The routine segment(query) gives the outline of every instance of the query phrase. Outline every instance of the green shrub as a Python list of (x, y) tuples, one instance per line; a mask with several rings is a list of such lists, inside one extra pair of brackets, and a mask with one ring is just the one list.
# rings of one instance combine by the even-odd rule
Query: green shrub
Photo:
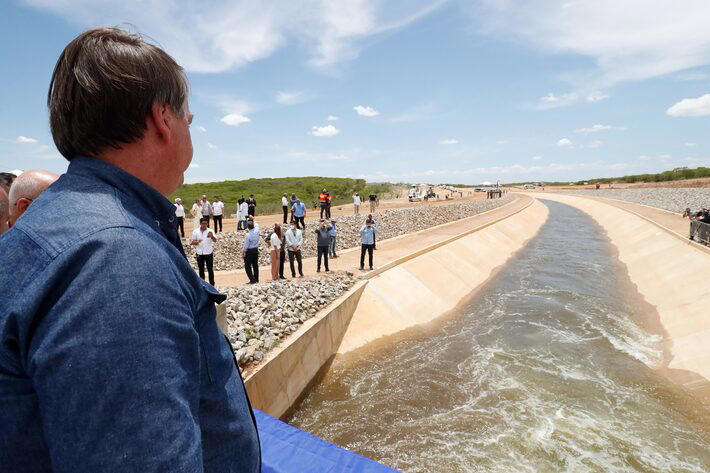
[(257, 215), (271, 214), (281, 212), (281, 195), (286, 192), (289, 198), (293, 193), (310, 208), (317, 202), (320, 192), (325, 188), (331, 193), (333, 206), (352, 203), (352, 194), (358, 191), (363, 199), (373, 191), (381, 198), (394, 198), (397, 188), (391, 183), (367, 183), (362, 179), (315, 177), (287, 177), (285, 178), (255, 178), (244, 180), (207, 183), (185, 184), (168, 197), (172, 202), (177, 197), (181, 198), (188, 214), (193, 202), (206, 194), (211, 203), (213, 196), (219, 196), (226, 206), (225, 213), (228, 216), (236, 212), (237, 201), (241, 197), (247, 198), (253, 193), (257, 203), (256, 211)]

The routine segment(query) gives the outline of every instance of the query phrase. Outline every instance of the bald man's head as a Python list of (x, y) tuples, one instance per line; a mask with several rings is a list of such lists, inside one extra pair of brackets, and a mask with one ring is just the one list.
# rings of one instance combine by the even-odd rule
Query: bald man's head
[(43, 170), (29, 170), (24, 172), (14, 180), (10, 189), (9, 196), (9, 213), (8, 223), (11, 228), (20, 216), (24, 213), (31, 203), (51, 184), (58, 179), (59, 175)]

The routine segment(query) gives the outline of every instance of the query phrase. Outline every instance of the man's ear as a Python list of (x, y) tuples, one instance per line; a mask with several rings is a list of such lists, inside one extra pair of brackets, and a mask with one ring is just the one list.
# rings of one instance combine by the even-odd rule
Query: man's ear
[(26, 211), (30, 204), (31, 204), (32, 200), (22, 197), (17, 200), (17, 201), (16, 205), (18, 210), (18, 214), (21, 215)]
[(167, 105), (154, 103), (151, 108), (151, 112), (149, 119), (155, 128), (156, 135), (160, 141), (168, 142), (171, 136), (173, 123), (172, 120), (172, 110)]

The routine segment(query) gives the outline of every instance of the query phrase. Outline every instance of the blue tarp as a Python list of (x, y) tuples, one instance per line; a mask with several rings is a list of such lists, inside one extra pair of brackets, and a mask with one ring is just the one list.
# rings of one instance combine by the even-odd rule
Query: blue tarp
[(262, 473), (373, 473), (397, 472), (396, 471), (371, 460), (348, 451), (280, 421), (254, 408), (261, 443), (262, 457)]

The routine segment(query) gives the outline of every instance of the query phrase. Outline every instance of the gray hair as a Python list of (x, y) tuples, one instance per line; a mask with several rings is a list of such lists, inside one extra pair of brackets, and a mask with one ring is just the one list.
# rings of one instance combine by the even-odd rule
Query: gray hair
[(42, 170), (28, 170), (15, 179), (10, 189), (8, 201), (9, 209), (13, 208), (19, 199), (22, 198), (33, 200), (37, 199), (41, 193), (55, 181), (58, 179), (58, 175), (48, 171)]

